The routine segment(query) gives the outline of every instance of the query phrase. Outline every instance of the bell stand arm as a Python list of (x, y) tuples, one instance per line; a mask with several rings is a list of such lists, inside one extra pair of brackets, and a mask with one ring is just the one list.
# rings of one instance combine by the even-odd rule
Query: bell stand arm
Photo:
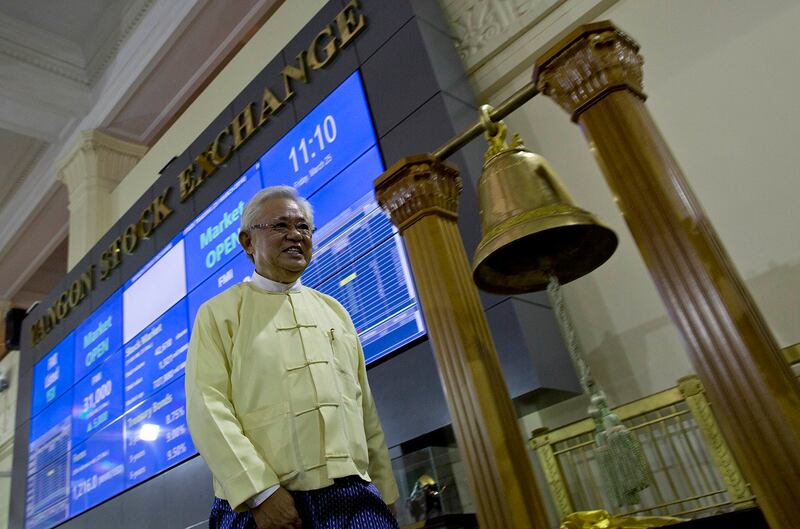
[[(514, 111), (537, 95), (539, 91), (534, 83), (528, 83), (518, 90), (498, 106), (488, 112), (488, 117), (491, 122), (496, 123)], [(450, 140), (432, 153), (433, 157), (440, 160), (445, 160), (474, 139), (486, 131), (486, 124), (483, 118), (463, 132)]]

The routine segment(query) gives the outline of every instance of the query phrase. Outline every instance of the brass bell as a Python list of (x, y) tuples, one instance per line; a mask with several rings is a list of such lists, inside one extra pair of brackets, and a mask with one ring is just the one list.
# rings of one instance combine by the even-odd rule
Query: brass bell
[(491, 293), (516, 294), (546, 289), (551, 276), (555, 276), (562, 285), (589, 273), (610, 258), (617, 246), (617, 237), (613, 231), (599, 222), (594, 215), (577, 207), (560, 182), (556, 173), (543, 157), (526, 149), (516, 134), (510, 147), (505, 141), (506, 129), (503, 122), (494, 123), (489, 120), (488, 111), (490, 107), (485, 105), (480, 109), (490, 147), (486, 154), (478, 191), (483, 237), (477, 248), (473, 261), (473, 278), (479, 288)]

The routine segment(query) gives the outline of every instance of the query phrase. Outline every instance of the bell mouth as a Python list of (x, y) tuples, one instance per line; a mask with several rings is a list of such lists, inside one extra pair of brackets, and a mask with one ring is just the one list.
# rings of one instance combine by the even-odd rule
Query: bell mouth
[(618, 239), (614, 231), (603, 225), (591, 214), (573, 206), (562, 207), (560, 212), (549, 212), (543, 214), (537, 210), (524, 213), (508, 219), (488, 232), (477, 248), (473, 262), (473, 280), (481, 290), (499, 294), (518, 294), (543, 290), (547, 287), (551, 276), (555, 275), (562, 285), (589, 273), (609, 259), (617, 247)]

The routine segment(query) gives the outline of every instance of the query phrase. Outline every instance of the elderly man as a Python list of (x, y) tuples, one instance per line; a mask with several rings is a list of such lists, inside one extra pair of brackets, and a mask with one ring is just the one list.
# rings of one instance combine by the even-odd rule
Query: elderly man
[(380, 423), (367, 380), (363, 353), (352, 322), (344, 308), (335, 299), (302, 285), (299, 278), (311, 260), (313, 221), (312, 206), (291, 187), (275, 186), (258, 192), (243, 211), (239, 241), (256, 266), (250, 282), (239, 283), (203, 304), (194, 322), (186, 368), (187, 419), (194, 443), (212, 471), (216, 497), (208, 524), (211, 529), (346, 529), (371, 529), (398, 528), (390, 507), (399, 497)]

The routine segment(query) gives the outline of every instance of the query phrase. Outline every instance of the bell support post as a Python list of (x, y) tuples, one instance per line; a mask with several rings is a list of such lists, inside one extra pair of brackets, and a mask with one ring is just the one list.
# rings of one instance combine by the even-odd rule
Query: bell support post
[(470, 267), (456, 223), (461, 180), (456, 168), (429, 155), (419, 155), (401, 159), (375, 181), (377, 200), (403, 235), (433, 347), (438, 371), (443, 384), (459, 447), (465, 459), (470, 484), (476, 501), (479, 524), (482, 529), (544, 529), (550, 527), (528, 455), (475, 285), (471, 281)]
[(580, 125), (605, 176), (670, 315), (682, 335), (693, 364), (707, 392), (724, 433), (773, 529), (794, 529), (800, 521), (800, 388), (770, 331), (645, 106), (642, 88), (642, 60), (635, 42), (607, 21), (579, 27), (537, 61), (533, 79), (539, 91), (555, 100)]

